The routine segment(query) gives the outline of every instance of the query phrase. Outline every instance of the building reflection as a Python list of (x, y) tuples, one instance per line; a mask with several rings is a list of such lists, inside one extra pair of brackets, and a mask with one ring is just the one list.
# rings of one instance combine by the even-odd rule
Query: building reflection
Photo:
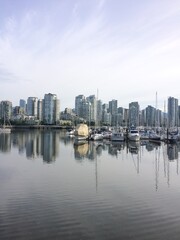
[(93, 141), (89, 141), (82, 143), (74, 143), (74, 139), (67, 136), (65, 131), (47, 130), (23, 130), (17, 132), (15, 131), (10, 134), (0, 134), (0, 151), (5, 153), (10, 152), (12, 147), (17, 148), (20, 154), (26, 154), (27, 159), (31, 159), (42, 158), (45, 163), (50, 163), (56, 160), (59, 154), (60, 145), (70, 145), (74, 147), (74, 158), (77, 160), (89, 159), (87, 160), (93, 161), (99, 157), (105, 152), (112, 156), (118, 156), (125, 148), (125, 152), (130, 153), (134, 155), (138, 155), (142, 149), (146, 149), (149, 152), (155, 150), (161, 149), (166, 156), (169, 161), (178, 160), (178, 156), (180, 151), (180, 143), (172, 144), (165, 144), (159, 145), (155, 143), (147, 141), (141, 142), (131, 142), (133, 141), (122, 142), (100, 141), (101, 142)]
[(169, 160), (172, 161), (178, 159), (178, 145), (176, 144), (168, 144), (167, 147), (167, 155)]
[(22, 132), (14, 132), (12, 135), (12, 141), (13, 147), (14, 147), (18, 148), (19, 152), (19, 154), (23, 154), (25, 153), (27, 158), (30, 159), (34, 159), (40, 157), (42, 157), (44, 162), (49, 163), (50, 163), (56, 160), (56, 159), (59, 154), (59, 136), (58, 132), (54, 131), (24, 131)]
[(11, 134), (4, 133), (0, 133), (0, 151), (6, 153), (6, 152), (10, 152), (11, 150)]
[(161, 144), (157, 142), (158, 143), (154, 142), (146, 141), (146, 143), (144, 145), (146, 146), (146, 150), (149, 152), (159, 148), (161, 145)]

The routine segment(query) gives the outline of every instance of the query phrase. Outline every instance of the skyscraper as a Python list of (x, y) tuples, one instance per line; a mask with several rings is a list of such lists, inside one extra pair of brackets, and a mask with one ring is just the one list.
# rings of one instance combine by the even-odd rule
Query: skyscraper
[(7, 120), (11, 119), (12, 113), (12, 102), (8, 101), (3, 101), (1, 102), (0, 103), (0, 118), (3, 119)]
[(90, 104), (91, 108), (89, 109), (91, 109), (90, 113), (91, 121), (95, 123), (96, 125), (97, 123), (97, 100), (95, 96), (96, 95), (91, 95), (85, 99), (87, 99), (87, 100)]
[(82, 103), (85, 99), (85, 96), (83, 95), (79, 95), (75, 97), (75, 111), (76, 115), (79, 115), (77, 116), (82, 117), (83, 116), (82, 109)]
[(111, 125), (113, 126), (117, 125), (117, 119), (118, 107), (117, 109), (118, 105), (118, 101), (113, 99), (114, 100), (109, 101), (109, 112), (111, 115)]
[(139, 106), (138, 102), (131, 102), (129, 105), (129, 126), (132, 127), (130, 126), (135, 126), (135, 127), (139, 126)]
[(24, 99), (20, 99), (19, 105), (21, 109), (22, 109), (25, 114), (26, 111), (26, 101)]
[(57, 96), (58, 95), (49, 93), (44, 95), (43, 104), (43, 121), (47, 124), (54, 124), (59, 120), (60, 116), (60, 102), (58, 98), (57, 100)]
[(173, 127), (178, 126), (178, 99), (177, 99), (173, 97), (169, 97), (168, 100), (168, 125), (169, 127)]
[(156, 120), (156, 116), (155, 118), (156, 114), (156, 109), (153, 107), (149, 105), (148, 106), (147, 108), (146, 106), (146, 126), (152, 127), (155, 126)]
[(27, 102), (27, 114), (28, 116), (32, 116), (37, 117), (38, 102), (38, 98), (36, 97), (28, 97)]

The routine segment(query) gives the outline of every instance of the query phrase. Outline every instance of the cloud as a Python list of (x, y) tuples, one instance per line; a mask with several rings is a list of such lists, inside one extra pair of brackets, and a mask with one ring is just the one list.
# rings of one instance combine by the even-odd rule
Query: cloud
[[(27, 10), (23, 8), (20, 15), (7, 16), (6, 21), (0, 35), (0, 63), (3, 68), (0, 68), (0, 79), (7, 79), (9, 81), (22, 81), (19, 87), (23, 88), (27, 84), (26, 94), (33, 95), (37, 93), (40, 98), (47, 92), (57, 93), (60, 98), (72, 103), (74, 105), (75, 94), (95, 94), (98, 87), (102, 101), (106, 101), (116, 98), (120, 100), (123, 105), (129, 101), (133, 101), (133, 96), (136, 100), (145, 98), (144, 93), (148, 92), (153, 95), (156, 89), (163, 89), (165, 95), (170, 91), (168, 85), (174, 79), (175, 83), (180, 76), (178, 64), (180, 60), (180, 26), (176, 20), (179, 15), (179, 8), (172, 7), (168, 10), (168, 1), (163, 9), (167, 11), (162, 11), (159, 2), (156, 10), (152, 16), (156, 2), (138, 4), (133, 5), (132, 9), (123, 1), (113, 1), (113, 3), (104, 0), (84, 1), (73, 1), (73, 5), (66, 1), (58, 1), (42, 8), (33, 5)], [(164, 84), (164, 78), (168, 83)]]

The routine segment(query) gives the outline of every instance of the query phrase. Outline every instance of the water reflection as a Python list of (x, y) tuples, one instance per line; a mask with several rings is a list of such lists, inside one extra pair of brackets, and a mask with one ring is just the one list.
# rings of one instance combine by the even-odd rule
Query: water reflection
[[(160, 240), (169, 239), (172, 235), (174, 239), (179, 239), (180, 235), (179, 227), (180, 216), (179, 210), (180, 186), (180, 179), (178, 162), (179, 158), (180, 144), (164, 144), (159, 145), (145, 141), (138, 143), (133, 142), (113, 143), (111, 141), (75, 143), (73, 139), (66, 136), (63, 131), (25, 131), (23, 132), (13, 132), (9, 135), (0, 135), (0, 222), (1, 239), (16, 239), (20, 240), (27, 239), (70, 239), (74, 240), (85, 239), (127, 239), (142, 240), (147, 239), (151, 240), (156, 239)], [(56, 163), (50, 165), (42, 164), (42, 160), (48, 163)], [(28, 159), (38, 159), (32, 162)]]
[(167, 148), (167, 152), (168, 158), (170, 161), (177, 159), (178, 159), (178, 145), (176, 144), (168, 144)]
[(111, 142), (109, 146), (109, 148), (108, 153), (113, 156), (116, 156), (117, 157), (119, 153), (123, 150), (124, 150), (125, 146), (125, 142)]
[(11, 151), (11, 134), (1, 133), (0, 134), (0, 151), (6, 153)]
[(83, 158), (88, 158), (89, 149), (89, 145), (87, 142), (85, 143), (74, 144), (74, 153), (75, 159), (80, 160), (85, 159)]
[(77, 143), (74, 143), (74, 156), (76, 160), (81, 160), (85, 159), (94, 160), (98, 157), (96, 156), (101, 156), (103, 151), (106, 150), (105, 143), (91, 142), (81, 142)]
[(134, 154), (138, 154), (140, 147), (140, 142), (129, 141), (127, 144), (127, 148), (128, 148), (130, 153)]
[(7, 152), (11, 150), (11, 144), (14, 148), (18, 148), (19, 154), (23, 154), (25, 153), (27, 158), (30, 159), (34, 159), (40, 157), (42, 157), (44, 162), (50, 163), (54, 161), (57, 157), (59, 153), (59, 136), (58, 132), (52, 131), (23, 131), (19, 132), (14, 132), (11, 134), (0, 134), (0, 151), (5, 152)]
[(28, 159), (34, 159), (42, 156), (44, 162), (50, 163), (56, 160), (59, 155), (60, 147), (60, 143), (62, 143), (66, 146), (74, 146), (74, 158), (77, 160), (81, 160), (86, 159), (93, 160), (101, 156), (103, 152), (107, 152), (109, 155), (117, 157), (121, 152), (125, 150), (127, 154), (129, 153), (134, 155), (138, 155), (140, 153), (141, 149), (145, 149), (149, 152), (162, 148), (169, 161), (172, 161), (178, 159), (178, 154), (180, 150), (180, 143), (159, 145), (155, 143), (147, 141), (137, 142), (129, 141), (131, 142), (112, 142), (108, 141), (98, 142), (94, 142), (74, 143), (74, 139), (67, 136), (65, 132), (61, 131), (29, 131), (24, 131), (14, 132), (11, 134), (0, 134), (0, 152), (7, 153), (11, 151), (11, 147), (17, 148), (20, 154), (25, 154)]

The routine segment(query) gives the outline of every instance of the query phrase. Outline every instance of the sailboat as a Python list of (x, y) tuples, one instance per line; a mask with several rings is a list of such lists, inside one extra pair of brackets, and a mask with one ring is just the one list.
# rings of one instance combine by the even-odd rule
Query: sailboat
[(159, 121), (159, 118), (157, 112), (157, 91), (156, 93), (156, 101), (155, 116), (155, 130), (150, 131), (149, 134), (149, 141), (154, 142), (160, 144), (161, 142), (161, 137), (159, 129), (159, 123), (158, 125)]

